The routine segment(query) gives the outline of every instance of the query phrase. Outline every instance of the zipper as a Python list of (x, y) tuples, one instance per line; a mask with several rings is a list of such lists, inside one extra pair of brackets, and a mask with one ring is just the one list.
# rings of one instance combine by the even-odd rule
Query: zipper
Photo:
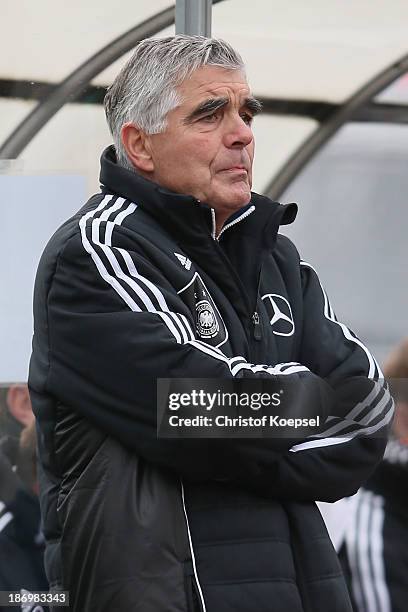
[[(230, 263), (227, 257), (218, 242), (216, 241), (216, 247), (218, 247), (220, 254), (234, 279), (243, 299), (246, 308), (247, 316), (243, 323), (246, 330), (249, 350), (249, 359), (254, 363), (259, 363), (258, 354), (261, 346), (260, 341), (262, 338), (262, 327), (259, 314), (257, 308), (253, 311), (248, 297), (240, 279), (237, 273)], [(256, 296), (256, 304), (258, 304), (262, 265), (259, 273)]]
[(187, 608), (188, 612), (194, 612), (194, 607), (193, 586), (193, 576), (189, 573), (187, 573), (185, 577), (186, 598), (187, 600)]
[(256, 341), (260, 341), (262, 337), (262, 332), (260, 323), (260, 319), (259, 315), (257, 311), (255, 311), (252, 316), (253, 326), (254, 326), (253, 331), (253, 336)]
[(245, 211), (242, 215), (238, 217), (223, 227), (220, 232), (217, 238), (218, 242), (219, 241), (221, 236), (225, 231), (238, 223), (246, 218), (255, 210), (255, 206), (253, 204), (249, 209)]
[[(192, 568), (191, 577), (190, 575), (191, 581), (188, 589), (187, 596), (190, 601), (189, 605), (194, 605), (193, 590), (194, 588), (200, 608), (200, 612), (206, 612), (206, 608), (202, 591), (197, 572), (195, 557), (187, 514), (185, 502), (185, 498), (183, 481), (180, 478), (182, 503), (186, 524), (188, 540), (190, 549)], [(192, 610), (195, 612), (193, 607)]]
[[(217, 238), (216, 233), (216, 214), (215, 209), (210, 208), (211, 213), (212, 227), (211, 235), (218, 251), (234, 279), (240, 292), (246, 306), (246, 310), (249, 316), (245, 321), (244, 327), (247, 332), (248, 343), (250, 351), (250, 359), (255, 358), (254, 362), (256, 363), (255, 355), (258, 351), (258, 343), (262, 338), (262, 329), (259, 314), (256, 310), (252, 313), (252, 308), (245, 290), (237, 273), (231, 265), (227, 257), (219, 243), (220, 238), (224, 231), (230, 228), (246, 218), (255, 211), (255, 206), (253, 205), (240, 216), (223, 227)], [(256, 303), (258, 303), (260, 282), (261, 278), (261, 270), (258, 279), (256, 298)], [(200, 204), (200, 200), (196, 200), (197, 204)], [(257, 344), (254, 346), (254, 338)]]
[(247, 313), (251, 313), (252, 309), (248, 297), (240, 279), (236, 271), (232, 266), (227, 256), (219, 244), (217, 240), (216, 240), (214, 245), (221, 257), (225, 263), (235, 281), (238, 288), (245, 304)]
[(253, 330), (253, 338), (251, 346), (251, 350), (255, 363), (259, 363), (261, 357), (260, 353), (261, 349), (260, 341), (262, 340), (262, 326), (258, 310), (258, 306), (260, 298), (260, 286), (261, 282), (263, 265), (264, 257), (263, 258), (264, 253), (262, 253), (261, 260), (261, 264), (258, 277), (256, 292), (256, 299), (255, 310), (252, 316)]
[(258, 311), (257, 312), (259, 298), (260, 294), (260, 287), (262, 275), (263, 262), (263, 258), (261, 255), (261, 265), (258, 276), (256, 294), (256, 299), (255, 310), (252, 316), (252, 319), (254, 327), (253, 332), (253, 336), (256, 341), (260, 341), (262, 338), (262, 328)]
[(210, 211), (211, 209), (212, 228), (211, 235), (214, 241), (215, 239), (216, 241), (216, 216), (215, 209), (211, 208)]
[(203, 608), (200, 601), (199, 593), (197, 588), (197, 584), (191, 567), (185, 570), (185, 584), (186, 592), (187, 608), (188, 612), (203, 612)]
[[(244, 323), (244, 327), (246, 330), (250, 354), (249, 359), (256, 363), (258, 362), (258, 354), (260, 347), (260, 341), (262, 338), (262, 327), (259, 314), (257, 307), (259, 296), (262, 268), (262, 264), (258, 277), (256, 296), (256, 302), (255, 311), (253, 311), (253, 307), (250, 302), (244, 287), (236, 271), (232, 266), (217, 239), (214, 244), (234, 279), (243, 299), (248, 314)], [(243, 216), (236, 220), (237, 221), (242, 220)]]

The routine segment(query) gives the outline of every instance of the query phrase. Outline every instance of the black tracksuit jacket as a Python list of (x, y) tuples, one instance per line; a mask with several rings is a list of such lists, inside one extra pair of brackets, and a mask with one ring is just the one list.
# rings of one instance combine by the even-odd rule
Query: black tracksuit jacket
[[(29, 384), (38, 423), (42, 514), (47, 545), (45, 565), (50, 583), (70, 590), (71, 609), (77, 611), (222, 612), (349, 612), (350, 605), (342, 573), (314, 500), (332, 501), (355, 492), (382, 457), (393, 405), (374, 358), (352, 332), (338, 322), (313, 268), (301, 260), (293, 244), (278, 232), (279, 226), (294, 220), (296, 205), (284, 207), (254, 193), (250, 205), (232, 217), (216, 240), (213, 209), (192, 197), (172, 193), (117, 165), (112, 147), (102, 154), (101, 191), (53, 235), (41, 259), (35, 287), (35, 326)], [(156, 436), (156, 378), (269, 378), (289, 376), (318, 389), (322, 378), (341, 391), (336, 414), (329, 414), (318, 439), (165, 439)], [(200, 319), (203, 301), (207, 314)]]

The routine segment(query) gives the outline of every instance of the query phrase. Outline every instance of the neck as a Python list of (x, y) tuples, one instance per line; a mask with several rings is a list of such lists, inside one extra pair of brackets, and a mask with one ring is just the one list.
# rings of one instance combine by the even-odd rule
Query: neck
[(222, 212), (216, 210), (215, 213), (215, 233), (216, 237), (218, 237), (223, 227), (225, 222), (231, 214), (231, 213)]

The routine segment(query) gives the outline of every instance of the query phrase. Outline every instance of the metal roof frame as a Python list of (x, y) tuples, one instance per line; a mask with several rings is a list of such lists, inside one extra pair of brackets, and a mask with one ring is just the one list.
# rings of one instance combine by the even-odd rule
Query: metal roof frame
[(171, 6), (142, 22), (109, 43), (89, 58), (57, 85), (54, 90), (33, 109), (14, 130), (0, 147), (0, 159), (12, 159), (17, 158), (27, 145), (60, 108), (70, 101), (74, 101), (95, 77), (108, 66), (134, 47), (137, 42), (153, 35), (174, 23), (175, 15), (175, 7)]
[[(48, 93), (37, 105), (19, 124), (0, 147), (0, 159), (15, 159), (58, 110), (68, 102), (101, 102), (95, 94), (103, 88), (90, 85), (91, 81), (107, 67), (133, 48), (138, 41), (156, 34), (177, 21), (177, 31), (210, 35), (211, 29), (211, 4), (217, 4), (221, 0), (186, 0), (177, 0), (176, 4), (152, 16), (109, 43), (89, 58), (57, 85), (40, 84), (39, 90)], [(348, 121), (376, 121), (396, 123), (408, 123), (408, 109), (401, 105), (373, 103), (373, 98), (386, 87), (408, 70), (408, 54), (404, 56), (368, 81), (342, 105), (316, 101), (298, 100), (262, 99), (265, 113), (279, 115), (292, 115), (315, 118), (319, 123), (318, 127), (292, 155), (282, 168), (270, 182), (265, 193), (272, 198), (277, 199), (318, 150)], [(27, 86), (21, 85), (21, 91), (27, 92)], [(6, 83), (6, 89), (11, 89), (11, 83)]]
[[(293, 154), (269, 184), (265, 194), (273, 199), (278, 199), (289, 185), (318, 150), (347, 122), (357, 118), (359, 111), (365, 107), (375, 96), (403, 74), (408, 71), (408, 55), (404, 55), (398, 61), (393, 63), (371, 79), (365, 84), (341, 106), (317, 127), (315, 131), (302, 144)], [(384, 114), (384, 119), (388, 115)]]

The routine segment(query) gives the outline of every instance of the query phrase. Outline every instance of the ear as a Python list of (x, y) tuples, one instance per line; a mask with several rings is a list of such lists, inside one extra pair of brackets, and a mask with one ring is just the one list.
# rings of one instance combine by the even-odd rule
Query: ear
[(7, 395), (7, 403), (10, 414), (19, 422), (23, 425), (26, 426), (30, 424), (34, 418), (27, 385), (12, 385), (9, 389)]
[(151, 155), (149, 137), (133, 123), (125, 123), (121, 129), (121, 139), (129, 159), (136, 169), (143, 173), (150, 173), (154, 171), (154, 163)]

